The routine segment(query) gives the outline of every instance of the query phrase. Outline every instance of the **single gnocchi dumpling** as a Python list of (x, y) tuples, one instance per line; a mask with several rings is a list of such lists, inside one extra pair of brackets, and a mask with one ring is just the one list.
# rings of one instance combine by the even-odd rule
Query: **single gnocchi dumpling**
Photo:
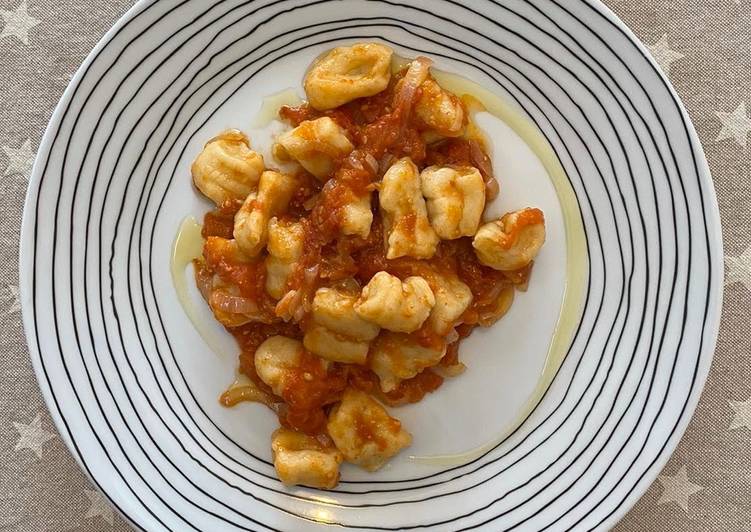
[(257, 256), (266, 244), (269, 219), (285, 211), (297, 187), (297, 180), (293, 177), (279, 172), (267, 170), (261, 176), (258, 187), (258, 192), (249, 194), (242, 206), (235, 216), (233, 234), (240, 247), (248, 256), (253, 257)]
[(445, 137), (452, 137), (461, 135), (466, 123), (466, 113), (462, 101), (454, 94), (442, 88), (435, 80), (429, 78), (420, 85), (421, 92), (415, 106), (415, 113), (420, 121), (433, 132)]
[(421, 191), (420, 176), (417, 168), (410, 158), (406, 157), (395, 162), (385, 173), (379, 188), (379, 200), (383, 219), (387, 249), (387, 259), (393, 259), (405, 256), (417, 258), (431, 258), (435, 253), (439, 239), (428, 219), (426, 204)]
[(473, 300), (473, 295), (470, 288), (455, 275), (436, 275), (431, 284), (436, 302), (428, 318), (427, 323), (434, 332), (443, 336), (447, 335), (458, 322)]
[(255, 368), (260, 379), (271, 388), (274, 394), (282, 396), (291, 375), (300, 365), (304, 348), (301, 342), (284, 336), (272, 336), (263, 342), (257, 349), (254, 356)]
[(341, 213), (341, 218), (339, 226), (343, 235), (354, 235), (363, 238), (367, 238), (370, 232), (371, 226), (373, 219), (373, 213), (371, 209), (371, 192), (343, 206)]
[(344, 458), (342, 454), (326, 436), (315, 437), (285, 428), (279, 428), (272, 435), (272, 450), (275, 469), (280, 480), (287, 485), (302, 485), (315, 488), (330, 489), (337, 485), (339, 478), (339, 466)]
[(427, 212), (431, 225), (439, 237), (446, 240), (456, 239), (465, 236), (473, 236), (477, 231), (485, 204), (485, 184), (483, 178), (478, 169), (466, 166), (432, 166), (422, 170), (421, 177), (422, 193), (427, 201)]
[(328, 117), (322, 117), (314, 120), (304, 121), (292, 130), (282, 134), (277, 139), (278, 145), (282, 147), (285, 155), (297, 161), (306, 170), (320, 180), (326, 180), (334, 171), (336, 162), (345, 158), (354, 148), (344, 131), (335, 121)]
[(305, 77), (304, 86), (309, 103), (314, 108), (320, 110), (332, 109), (355, 99), (374, 95), (384, 90), (390, 81), (392, 51), (389, 47), (375, 43), (360, 43), (352, 46), (335, 48), (313, 63)]
[(191, 171), (194, 184), (202, 193), (216, 204), (220, 205), (229, 200), (244, 200), (256, 185), (264, 169), (263, 157), (250, 149), (250, 143), (248, 137), (237, 129), (230, 129), (211, 139), (192, 163)]
[(313, 323), (306, 332), (304, 338), (304, 346), (310, 351), (328, 360), (346, 363), (365, 364), (370, 341), (379, 334), (379, 326), (363, 319), (354, 311), (354, 305), (359, 295), (359, 288), (354, 282), (353, 291), (345, 288), (319, 288), (315, 295), (312, 309)]
[(400, 332), (412, 332), (420, 328), (428, 317), (436, 302), (433, 292), (426, 280), (418, 276), (407, 277), (404, 281), (384, 271), (375, 274), (363, 289), (359, 299), (354, 305), (355, 312), (363, 319), (376, 324), (388, 330)]
[(379, 378), (381, 389), (385, 394), (395, 389), (401, 381), (412, 378), (425, 369), (437, 365), (446, 353), (446, 346), (444, 345), (439, 349), (432, 347), (426, 347), (421, 345), (408, 335), (390, 332), (384, 332), (372, 344), (368, 362), (369, 367)]
[(268, 238), (267, 245), (268, 255), (265, 260), (266, 270), (265, 288), (268, 293), (276, 299), (281, 299), (287, 291), (286, 289), (288, 279), (295, 270), (297, 262), (302, 254), (304, 245), (304, 228), (300, 222), (292, 222), (282, 221), (274, 217), (268, 223)]
[(307, 349), (313, 353), (327, 360), (351, 364), (365, 364), (369, 347), (369, 343), (364, 341), (359, 341), (338, 333), (332, 331), (318, 324), (314, 323), (308, 327), (305, 333), (304, 340), (304, 344)]
[(526, 266), (537, 256), (545, 240), (545, 225), (544, 216), (541, 210), (534, 208), (528, 208), (506, 214), (501, 219), (486, 224), (480, 227), (473, 240), (473, 246), (480, 263), (500, 271), (510, 271), (517, 270)]
[(328, 419), (327, 429), (336, 446), (348, 462), (355, 464), (368, 471), (376, 471), (401, 450), (411, 444), (412, 438), (397, 419), (391, 417), (382, 405), (363, 392), (349, 388), (344, 393), (342, 401), (332, 409)]

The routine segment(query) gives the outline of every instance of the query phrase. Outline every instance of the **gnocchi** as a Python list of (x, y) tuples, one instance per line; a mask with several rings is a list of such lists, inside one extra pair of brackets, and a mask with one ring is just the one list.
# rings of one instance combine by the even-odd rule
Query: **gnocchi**
[(395, 162), (384, 174), (379, 190), (379, 200), (382, 213), (387, 249), (387, 259), (394, 259), (405, 256), (417, 258), (431, 258), (435, 253), (439, 239), (428, 219), (426, 204), (422, 194), (418, 169), (411, 159), (405, 157)]
[(358, 236), (362, 238), (368, 238), (373, 220), (373, 213), (371, 209), (371, 192), (343, 206), (341, 214), (340, 227), (342, 234)]
[(428, 283), (422, 277), (416, 276), (408, 277), (404, 281), (382, 270), (376, 274), (363, 289), (360, 297), (354, 305), (354, 310), (362, 319), (375, 323), (384, 329), (400, 332), (411, 332), (419, 329), (428, 317), (436, 303), (435, 297)]
[(387, 88), (391, 75), (391, 60), (393, 52), (388, 46), (375, 43), (361, 43), (351, 46), (334, 48), (313, 64), (304, 78), (304, 87), (309, 102), (312, 107), (319, 110), (326, 110), (338, 107), (355, 99), (375, 95)]
[(544, 215), (539, 209), (527, 208), (506, 214), (501, 219), (486, 224), (480, 227), (473, 240), (473, 246), (480, 262), (485, 265), (500, 271), (511, 271), (520, 269), (531, 263), (537, 255), (545, 240), (545, 230)]
[(485, 204), (485, 183), (478, 169), (471, 167), (447, 166), (442, 167), (432, 166), (423, 170), (420, 176), (422, 192), (427, 201), (427, 211), (430, 222), (437, 235), (442, 239), (450, 240), (459, 238), (463, 236), (473, 236), (477, 231)]
[(357, 465), (368, 471), (376, 471), (389, 459), (411, 444), (412, 438), (397, 419), (390, 416), (383, 406), (362, 391), (349, 388), (344, 392), (342, 401), (331, 410), (327, 425), (327, 430), (336, 446), (342, 453), (346, 461)]
[(302, 253), (304, 244), (304, 230), (301, 222), (283, 222), (274, 217), (269, 221), (267, 246), (268, 254), (265, 260), (266, 270), (265, 286), (268, 293), (276, 299), (281, 299), (286, 292), (287, 280), (296, 268), (296, 264)]
[(328, 438), (311, 436), (285, 428), (279, 428), (272, 434), (272, 449), (274, 466), (280, 480), (287, 485), (302, 485), (316, 488), (331, 489), (337, 485), (339, 478), (339, 466), (344, 458), (342, 454)]
[(380, 335), (373, 344), (369, 358), (369, 366), (379, 378), (380, 385), (382, 392), (389, 392), (395, 389), (401, 381), (414, 377), (424, 369), (437, 365), (446, 353), (445, 345), (440, 348), (434, 346), (426, 347), (419, 344), (408, 335), (390, 332)]
[(278, 396), (282, 396), (291, 372), (301, 364), (303, 346), (299, 341), (283, 336), (272, 336), (263, 342), (257, 349), (254, 356), (255, 369), (260, 379)]
[(445, 90), (434, 80), (429, 78), (420, 85), (421, 93), (415, 105), (415, 113), (419, 120), (433, 132), (446, 137), (452, 137), (462, 135), (466, 121), (466, 113), (463, 103), (456, 95)]
[(297, 182), (294, 177), (274, 171), (266, 170), (261, 176), (258, 187), (258, 193), (250, 193), (235, 217), (233, 234), (235, 239), (240, 247), (248, 256), (253, 257), (257, 256), (266, 244), (268, 228), (268, 224), (271, 218), (284, 212), (297, 186)]
[(283, 148), (285, 157), (290, 157), (295, 160), (306, 170), (320, 180), (326, 180), (334, 171), (336, 162), (343, 159), (353, 150), (353, 146), (342, 128), (333, 120), (329, 117), (322, 117), (314, 120), (304, 121), (298, 126), (292, 130), (282, 134), (277, 139), (277, 144)]
[(229, 200), (244, 200), (257, 184), (264, 169), (263, 157), (250, 149), (250, 141), (245, 134), (234, 128), (223, 132), (206, 143), (203, 149), (193, 162), (191, 168), (193, 183), (204, 195), (213, 201), (216, 205), (220, 205)]
[(354, 310), (354, 305), (358, 298), (358, 293), (351, 290), (331, 288), (319, 288), (316, 293), (313, 303), (312, 315), (314, 324), (306, 331), (304, 338), (304, 345), (310, 351), (328, 360), (356, 364), (365, 364), (370, 341), (378, 335), (379, 330), (378, 326), (361, 318)]
[(473, 300), (473, 295), (471, 289), (455, 275), (438, 275), (432, 284), (432, 287), (436, 302), (428, 318), (428, 324), (433, 332), (446, 336), (458, 322)]

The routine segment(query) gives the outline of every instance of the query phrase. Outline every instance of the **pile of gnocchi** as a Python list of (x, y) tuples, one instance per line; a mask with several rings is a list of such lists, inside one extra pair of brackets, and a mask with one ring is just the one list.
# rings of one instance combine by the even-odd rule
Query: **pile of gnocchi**
[(308, 101), (298, 106), (281, 106), (278, 119), (287, 125), (266, 157), (252, 149), (250, 139), (239, 130), (224, 131), (207, 143), (191, 167), (194, 186), (217, 206), (203, 218), (203, 256), (195, 262), (196, 283), (217, 320), (238, 339), (243, 384), (231, 387), (219, 399), (228, 407), (243, 401), (263, 402), (277, 414), (281, 426), (270, 438), (278, 478), (286, 484), (328, 489), (338, 485), (340, 464), (345, 461), (374, 472), (411, 443), (411, 434), (385, 409), (419, 401), (466, 368), (459, 358), (459, 343), (478, 326), (488, 327), (507, 313), (516, 292), (526, 290), (534, 260), (545, 240), (545, 218), (539, 209), (526, 208), (483, 222), (486, 204), (500, 193), (483, 136), (472, 120), (469, 97), (444, 90), (431, 74), (431, 60), (421, 56), (399, 67), (391, 49), (379, 43), (360, 43), (331, 50), (312, 63), (303, 80)]

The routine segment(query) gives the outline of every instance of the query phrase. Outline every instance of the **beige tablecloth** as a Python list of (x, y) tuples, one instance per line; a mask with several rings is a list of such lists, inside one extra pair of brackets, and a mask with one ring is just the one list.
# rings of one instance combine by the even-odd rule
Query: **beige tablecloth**
[[(749, 146), (751, 91), (751, 0), (606, 0), (649, 47), (672, 80), (700, 133), (712, 171), (722, 213), (726, 268), (725, 308), (717, 352), (704, 395), (687, 433), (663, 473), (616, 530), (646, 532), (750, 531), (751, 525), (751, 337), (749, 329), (751, 314), (751, 152)], [(103, 34), (129, 6), (131, 0), (0, 0), (0, 531), (129, 530), (127, 526), (88, 483), (57, 434), (44, 405), (29, 362), (21, 324), (17, 290), (17, 252), (22, 205), (33, 158), (50, 115), (74, 71)]]

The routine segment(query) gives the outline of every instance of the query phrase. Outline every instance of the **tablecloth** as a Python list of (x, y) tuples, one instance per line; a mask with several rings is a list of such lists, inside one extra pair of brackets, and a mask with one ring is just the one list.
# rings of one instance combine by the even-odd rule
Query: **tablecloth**
[[(704, 395), (681, 444), (655, 483), (615, 529), (619, 532), (751, 531), (751, 333), (751, 150), (749, 146), (751, 91), (751, 0), (609, 0), (605, 1), (647, 45), (670, 78), (685, 103), (702, 140), (714, 178), (722, 216), (726, 267), (725, 303), (717, 351)], [(28, 355), (19, 315), (17, 253), (23, 202), (33, 160), (50, 115), (75, 70), (103, 34), (133, 3), (127, 0), (0, 0), (0, 531), (124, 531), (130, 529), (85, 478), (56, 432), (40, 395)]]

